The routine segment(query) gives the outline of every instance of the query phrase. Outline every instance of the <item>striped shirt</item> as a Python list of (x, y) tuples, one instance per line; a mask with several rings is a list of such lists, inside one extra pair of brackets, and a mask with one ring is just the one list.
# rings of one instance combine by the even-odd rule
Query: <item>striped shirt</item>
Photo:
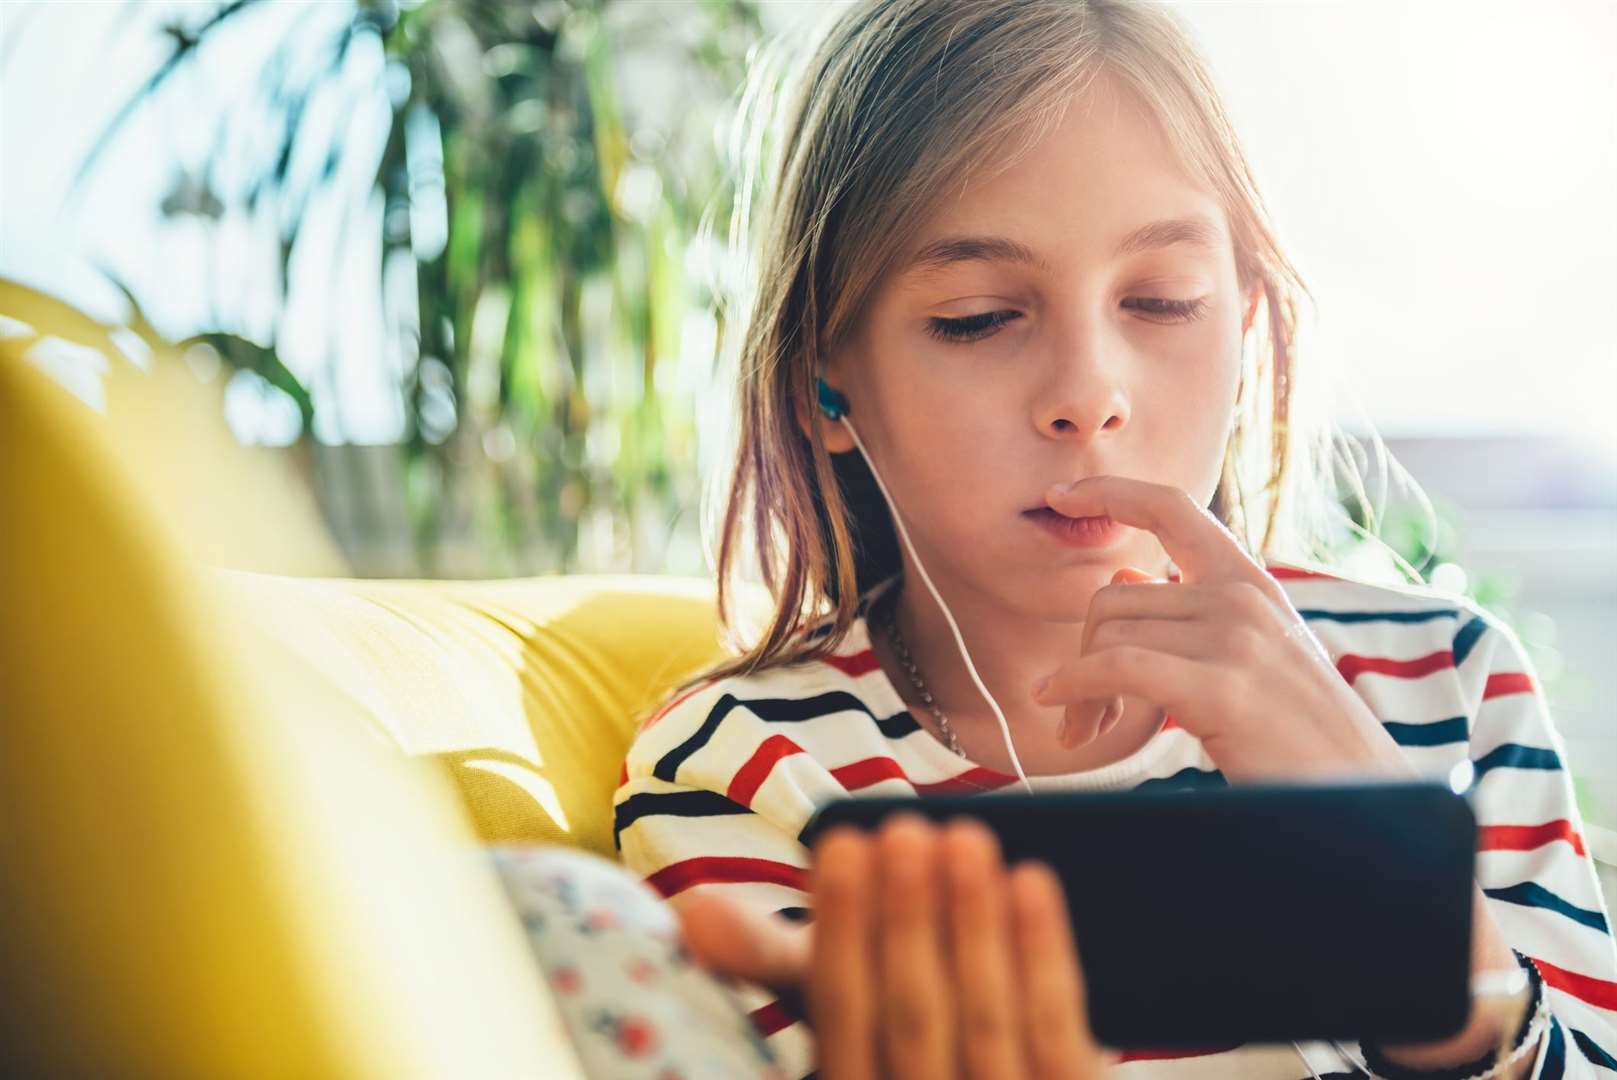
[[(1507, 943), (1537, 961), (1553, 1020), (1531, 1077), (1617, 1077), (1617, 948), (1565, 764), (1567, 750), (1515, 631), (1472, 601), (1421, 587), (1371, 584), (1313, 566), (1270, 560), (1265, 564), (1350, 686), (1366, 702), (1423, 777), (1447, 780), (1464, 761), (1475, 771), (1471, 802), (1479, 828), (1476, 877)], [(894, 574), (862, 595), (850, 632), (828, 658), (698, 684), (647, 719), (629, 749), (615, 801), (614, 837), (623, 861), (667, 897), (695, 887), (719, 890), (799, 921), (811, 917), (807, 873), (811, 854), (798, 837), (820, 801), (854, 795), (973, 793), (1020, 786), (1017, 777), (963, 760), (917, 724), (874, 656), (865, 617), (875, 599), (899, 580)], [(1308, 1078), (1297, 1050), (1320, 1077), (1355, 1075), (1355, 1067), (1328, 1042), (1125, 1051), (1113, 1072), (1126, 1080), (1186, 1077)], [(1089, 771), (1028, 778), (1035, 789), (1098, 790), (1195, 788), (1227, 782), (1198, 740), (1169, 717), (1162, 730), (1124, 759)], [(804, 1024), (762, 988), (741, 984), (754, 1021), (791, 1078), (813, 1072), (812, 1040)], [(801, 632), (816, 637), (829, 629), (829, 620)]]

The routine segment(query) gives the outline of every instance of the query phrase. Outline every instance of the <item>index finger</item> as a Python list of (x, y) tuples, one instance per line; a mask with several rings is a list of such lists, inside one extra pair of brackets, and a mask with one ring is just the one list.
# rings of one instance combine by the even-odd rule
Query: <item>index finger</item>
[(1045, 494), (1050, 507), (1069, 517), (1108, 516), (1116, 522), (1154, 533), (1187, 582), (1219, 580), (1268, 580), (1268, 574), (1243, 549), (1237, 539), (1221, 522), (1179, 487), (1127, 477), (1103, 474), (1083, 478), (1070, 485), (1053, 485)]

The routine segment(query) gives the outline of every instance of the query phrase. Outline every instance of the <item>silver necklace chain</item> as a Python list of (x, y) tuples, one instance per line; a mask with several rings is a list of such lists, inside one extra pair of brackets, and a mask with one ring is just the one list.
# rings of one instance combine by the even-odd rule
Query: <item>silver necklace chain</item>
[[(916, 691), (937, 722), (950, 750), (963, 759), (967, 757), (949, 723), (922, 679), (897, 626), (897, 606), (896, 601), (886, 605), (883, 620), (889, 638), (899, 659)], [(896, 587), (891, 594), (896, 598), (898, 591)]]

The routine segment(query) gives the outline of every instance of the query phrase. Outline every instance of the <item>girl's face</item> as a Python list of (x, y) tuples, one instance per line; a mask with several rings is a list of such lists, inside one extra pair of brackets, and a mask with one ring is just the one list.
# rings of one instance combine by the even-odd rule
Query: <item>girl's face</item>
[[(1234, 407), (1245, 331), (1256, 296), (1241, 296), (1226, 219), (1213, 198), (1183, 177), (1151, 115), (1103, 78), (1074, 100), (1062, 124), (1011, 169), (944, 199), (918, 231), (906, 256), (879, 285), (846, 349), (828, 358), (828, 380), (851, 398), (851, 415), (929, 568), (1008, 601), (1007, 587), (1039, 611), (1061, 600), (1051, 585), (1103, 585), (1122, 564), (1160, 573), (1169, 560), (1154, 535), (1133, 529), (1103, 550), (1063, 546), (1025, 514), (1052, 484), (1103, 473), (1177, 485), (1206, 506), (1217, 486)], [(823, 431), (832, 453), (854, 447), (844, 427), (828, 423)]]

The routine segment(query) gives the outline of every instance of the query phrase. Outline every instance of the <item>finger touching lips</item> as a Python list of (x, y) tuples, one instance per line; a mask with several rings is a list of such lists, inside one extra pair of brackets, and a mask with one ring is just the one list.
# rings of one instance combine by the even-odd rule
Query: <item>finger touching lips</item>
[(1045, 494), (1050, 506), (1068, 517), (1107, 516), (1119, 523), (1152, 532), (1188, 581), (1251, 577), (1254, 569), (1266, 576), (1222, 523), (1180, 487), (1120, 476), (1097, 474), (1067, 485), (1053, 485)]

